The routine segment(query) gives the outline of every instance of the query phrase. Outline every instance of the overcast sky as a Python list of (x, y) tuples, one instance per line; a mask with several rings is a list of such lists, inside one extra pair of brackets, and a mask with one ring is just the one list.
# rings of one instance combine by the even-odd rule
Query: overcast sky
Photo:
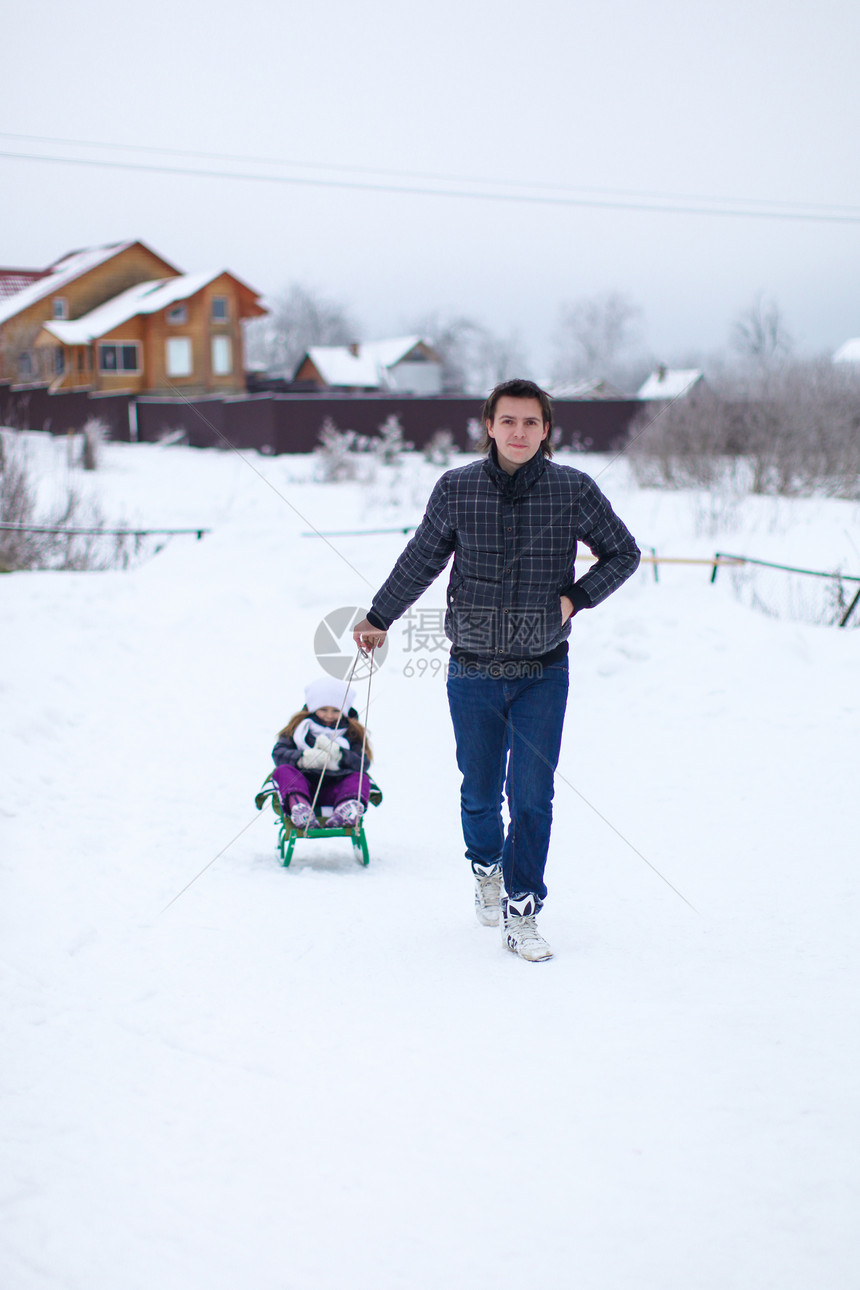
[[(672, 361), (723, 346), (733, 317), (759, 293), (778, 301), (805, 351), (827, 350), (860, 333), (860, 73), (860, 7), (855, 0), (591, 1), (438, 0), (430, 5), (351, 0), (303, 1), (152, 0), (131, 9), (101, 0), (36, 0), (2, 6), (2, 103), (0, 125), (0, 265), (43, 266), (73, 248), (138, 237), (186, 272), (226, 266), (266, 296), (298, 280), (347, 303), (368, 338), (402, 332), (416, 316), (435, 310), (473, 315), (500, 332), (519, 332), (537, 374), (549, 361), (554, 320), (562, 303), (611, 289), (627, 293), (643, 308), (645, 341), (654, 355)], [(618, 208), (624, 205), (776, 212), (777, 218)], [(137, 170), (11, 158), (9, 154), (128, 163)], [(370, 190), (375, 186), (489, 193), (493, 199)], [(266, 176), (265, 180), (162, 173), (158, 167)], [(785, 218), (805, 211), (816, 220)]]

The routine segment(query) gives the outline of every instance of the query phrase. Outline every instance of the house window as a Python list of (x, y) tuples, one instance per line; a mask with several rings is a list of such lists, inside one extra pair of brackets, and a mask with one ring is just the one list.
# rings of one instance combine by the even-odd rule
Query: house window
[(55, 376), (62, 376), (65, 371), (65, 353), (62, 348), (58, 347), (54, 349), (54, 372)]
[(67, 299), (62, 297), (55, 297), (52, 302), (53, 310), (53, 318), (56, 320), (64, 320), (68, 318), (68, 310)]
[(228, 375), (232, 373), (232, 345), (230, 336), (212, 336), (211, 341), (212, 370), (214, 375)]
[(185, 304), (179, 304), (168, 309), (167, 314), (167, 320), (170, 325), (179, 325), (187, 323), (187, 308)]
[(213, 322), (226, 322), (228, 319), (228, 299), (225, 297), (217, 296), (212, 298), (211, 311), (211, 317)]
[(137, 342), (130, 343), (103, 343), (98, 345), (99, 359), (99, 369), (101, 373), (114, 373), (118, 372), (135, 373), (140, 372), (139, 357), (139, 346)]
[(166, 346), (167, 376), (184, 377), (192, 375), (193, 368), (191, 338), (182, 337), (167, 339)]
[(18, 373), (20, 379), (26, 380), (32, 377), (34, 368), (32, 353), (29, 351), (23, 351), (18, 356)]

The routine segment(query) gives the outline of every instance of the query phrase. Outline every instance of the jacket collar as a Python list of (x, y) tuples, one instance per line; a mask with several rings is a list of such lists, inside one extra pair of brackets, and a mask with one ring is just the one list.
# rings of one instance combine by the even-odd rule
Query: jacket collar
[(539, 450), (531, 459), (511, 475), (499, 465), (496, 445), (493, 441), (489, 453), (483, 462), (484, 470), (505, 499), (515, 501), (525, 495), (545, 470), (545, 458), (543, 452)]

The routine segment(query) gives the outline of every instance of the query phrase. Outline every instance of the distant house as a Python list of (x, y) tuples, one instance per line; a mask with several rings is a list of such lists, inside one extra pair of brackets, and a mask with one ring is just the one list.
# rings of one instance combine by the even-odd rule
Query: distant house
[(584, 378), (577, 381), (557, 383), (549, 387), (548, 392), (553, 399), (576, 400), (623, 400), (627, 397), (619, 390), (606, 381), (597, 378), (593, 379)]
[(854, 338), (845, 342), (833, 355), (832, 361), (835, 363), (860, 363), (860, 338)]
[(294, 381), (310, 384), (318, 388), (352, 392), (374, 392), (399, 393), (429, 396), (440, 394), (442, 389), (442, 361), (431, 345), (418, 336), (340, 346), (318, 346), (310, 348), (296, 370)]
[(672, 400), (686, 395), (704, 379), (702, 371), (695, 369), (669, 369), (661, 364), (646, 380), (637, 392), (636, 397), (641, 400)]
[(72, 253), (0, 301), (0, 378), (16, 383), (46, 384), (53, 390), (147, 393), (230, 393), (244, 390), (242, 320), (265, 314), (256, 292), (225, 270), (185, 275), (140, 242), (125, 242)]

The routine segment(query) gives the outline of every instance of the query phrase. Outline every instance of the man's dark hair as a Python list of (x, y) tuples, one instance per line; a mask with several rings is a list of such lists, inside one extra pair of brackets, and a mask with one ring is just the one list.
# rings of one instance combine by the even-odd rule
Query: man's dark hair
[(481, 415), (483, 437), (478, 445), (479, 451), (488, 451), (493, 442), (487, 432), (487, 422), (493, 423), (495, 416), (496, 408), (500, 398), (507, 397), (522, 399), (535, 399), (540, 403), (542, 420), (548, 431), (540, 446), (541, 451), (547, 458), (552, 456), (551, 438), (553, 421), (553, 411), (550, 396), (536, 384), (529, 380), (517, 378), (503, 382), (495, 387), (484, 403)]

